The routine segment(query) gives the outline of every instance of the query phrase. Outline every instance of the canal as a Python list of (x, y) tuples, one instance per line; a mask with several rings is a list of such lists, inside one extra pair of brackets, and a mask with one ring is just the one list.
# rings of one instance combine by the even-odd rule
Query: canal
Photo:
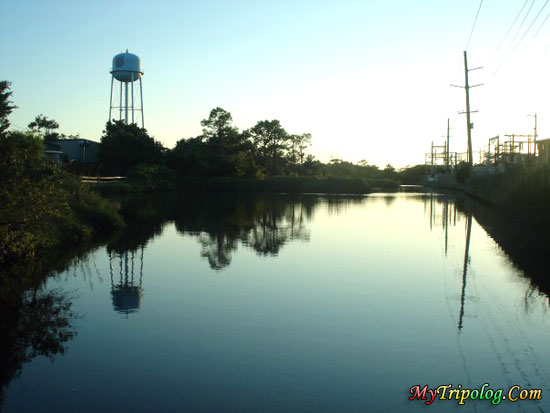
[[(403, 192), (355, 197), (311, 195), (133, 195), (117, 199), (128, 225), (122, 233), (49, 276), (40, 286), (9, 301), (10, 315), (3, 323), (2, 382), (3, 412), (59, 411), (385, 411), (489, 411), (546, 411), (550, 405), (550, 310), (548, 294), (510, 259), (479, 223), (467, 202), (453, 195), (417, 192)], [(482, 400), (436, 400), (428, 407), (420, 400), (409, 400), (413, 386), (479, 390), (487, 382)], [(520, 385), (512, 395), (518, 395), (521, 389), (542, 389), (542, 399), (509, 401), (509, 388)], [(504, 396), (495, 407), (499, 388)]]

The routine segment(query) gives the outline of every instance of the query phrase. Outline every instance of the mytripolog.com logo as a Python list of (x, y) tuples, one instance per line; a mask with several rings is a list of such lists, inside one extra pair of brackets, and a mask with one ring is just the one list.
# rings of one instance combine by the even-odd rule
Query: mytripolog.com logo
[(519, 385), (515, 385), (509, 388), (506, 392), (502, 389), (493, 390), (489, 387), (489, 383), (484, 383), (480, 389), (469, 389), (463, 388), (460, 384), (454, 389), (452, 384), (446, 385), (441, 385), (436, 388), (431, 389), (426, 385), (422, 387), (419, 385), (415, 385), (410, 388), (411, 395), (408, 400), (418, 400), (423, 401), (427, 405), (431, 405), (435, 400), (452, 401), (456, 401), (460, 405), (464, 405), (467, 400), (483, 400), (488, 401), (494, 405), (498, 405), (504, 400), (511, 402), (527, 400), (538, 400), (542, 399), (542, 389), (522, 389)]

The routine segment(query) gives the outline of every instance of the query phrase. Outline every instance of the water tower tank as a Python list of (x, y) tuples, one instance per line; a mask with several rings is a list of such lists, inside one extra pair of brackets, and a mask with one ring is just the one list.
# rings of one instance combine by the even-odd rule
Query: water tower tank
[(140, 60), (138, 56), (127, 51), (125, 53), (121, 53), (114, 56), (112, 64), (112, 68), (111, 72), (113, 77), (121, 82), (132, 82), (138, 80), (142, 76), (143, 72), (141, 69)]

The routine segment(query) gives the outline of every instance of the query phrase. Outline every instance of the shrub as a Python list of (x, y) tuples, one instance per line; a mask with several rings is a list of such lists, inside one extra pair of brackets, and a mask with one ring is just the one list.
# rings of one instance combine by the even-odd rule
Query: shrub
[(460, 162), (457, 166), (456, 169), (456, 181), (461, 184), (465, 183), (466, 179), (470, 177), (472, 172), (472, 166), (468, 163), (464, 162)]
[(112, 230), (123, 223), (112, 205), (91, 192), (79, 179), (63, 170), (58, 163), (48, 160), (44, 157), (42, 140), (31, 133), (11, 132), (0, 137), (0, 264), (13, 262), (34, 255), (36, 251), (90, 239), (94, 235)]
[(173, 189), (177, 178), (175, 171), (162, 165), (156, 164), (148, 164), (142, 163), (129, 169), (127, 176), (129, 180), (134, 181), (143, 186), (143, 189), (147, 191), (162, 190)]

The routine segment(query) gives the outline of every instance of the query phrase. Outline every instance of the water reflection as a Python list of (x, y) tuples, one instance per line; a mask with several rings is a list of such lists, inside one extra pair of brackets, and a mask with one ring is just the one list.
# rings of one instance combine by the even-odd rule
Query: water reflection
[(522, 217), (510, 217), (489, 206), (468, 198), (464, 198), (457, 201), (458, 207), (463, 211), (472, 213), (477, 222), (485, 229), (490, 237), (495, 241), (517, 269), (520, 274), (530, 281), (533, 290), (525, 296), (532, 296), (534, 290), (541, 291), (546, 297), (550, 296), (550, 281), (548, 265), (547, 247), (546, 243), (548, 223), (544, 222), (545, 217), (539, 217), (540, 221), (536, 221)]
[[(529, 317), (547, 314), (550, 302), (548, 295), (548, 279), (539, 275), (547, 273), (546, 260), (531, 253), (526, 254), (524, 240), (530, 238), (525, 231), (517, 231), (506, 217), (494, 209), (469, 198), (455, 194), (449, 200), (449, 195), (431, 193), (424, 198), (424, 208), (429, 220), (430, 231), (435, 232), (441, 228), (445, 232), (442, 240), (444, 253), (443, 262), (453, 266), (458, 276), (458, 262), (453, 262), (448, 252), (461, 253), (459, 292), (458, 296), (447, 291), (447, 275), (444, 269), (445, 297), (457, 333), (456, 343), (467, 382), (471, 383), (478, 363), (476, 353), (480, 348), (468, 349), (472, 337), (477, 336), (484, 340), (496, 362), (500, 377), (508, 388), (519, 382), (537, 386), (548, 390), (550, 382), (542, 360), (544, 354), (524, 326)], [(503, 282), (503, 272), (512, 277), (514, 290), (525, 288), (522, 302), (507, 301), (510, 296), (504, 297), (505, 292), (491, 282)], [(498, 247), (477, 244), (487, 241), (484, 236), (474, 236), (473, 231), (474, 223), (479, 224), (496, 243)], [(484, 267), (483, 261), (499, 256), (506, 257), (503, 266)], [(535, 400), (530, 407), (538, 411), (544, 411), (542, 402)], [(544, 326), (543, 318), (536, 318), (535, 326)], [(523, 317), (519, 317), (518, 308), (523, 309)], [(464, 233), (462, 237), (462, 226), (456, 223), (464, 222)], [(516, 300), (521, 299), (522, 294), (515, 294)], [(472, 261), (472, 253), (478, 261)], [(453, 317), (458, 311), (458, 319)]]
[(424, 213), (429, 209), (428, 217), (431, 232), (440, 226), (444, 232), (444, 245), (445, 257), (447, 257), (449, 245), (449, 227), (456, 227), (458, 221), (464, 220), (465, 228), (464, 253), (462, 265), (462, 285), (460, 297), (461, 306), (458, 325), (459, 332), (463, 328), (464, 314), (464, 309), (466, 302), (466, 289), (468, 281), (468, 269), (471, 264), (469, 254), (471, 241), (472, 221), (475, 219), (493, 239), (518, 270), (518, 276), (522, 276), (529, 281), (524, 300), (524, 310), (529, 312), (529, 307), (540, 302), (541, 294), (545, 299), (545, 305), (550, 307), (550, 284), (547, 265), (547, 257), (539, 253), (539, 242), (545, 237), (538, 233), (528, 232), (516, 222), (512, 221), (500, 212), (489, 206), (467, 197), (454, 193), (450, 194), (430, 192), (424, 197)]
[(458, 326), (458, 330), (461, 331), (463, 327), (464, 312), (466, 291), (467, 278), (467, 274), (469, 261), (469, 254), (471, 234), (472, 224), (472, 214), (467, 212), (466, 217), (466, 238), (464, 252), (464, 257), (462, 275), (462, 287), (460, 301), (461, 305), (460, 309)]
[(109, 253), (114, 252), (118, 254), (133, 253), (144, 246), (152, 239), (160, 234), (167, 223), (173, 222), (179, 234), (195, 237), (201, 246), (200, 256), (204, 258), (212, 269), (222, 270), (231, 264), (233, 252), (241, 245), (255, 251), (260, 256), (277, 256), (283, 247), (291, 241), (307, 242), (310, 238), (309, 222), (316, 207), (321, 203), (327, 203), (330, 213), (341, 214), (349, 204), (362, 202), (363, 198), (306, 196), (259, 196), (205, 195), (199, 198), (166, 194), (154, 197), (128, 196), (118, 199), (123, 214), (128, 224), (126, 229), (107, 245)]
[(1, 316), (0, 333), (0, 406), (3, 401), (5, 388), (9, 382), (20, 375), (24, 364), (39, 356), (48, 357), (53, 363), (55, 356), (66, 353), (68, 342), (72, 340), (76, 333), (71, 323), (76, 314), (71, 310), (72, 304), (71, 297), (59, 290), (46, 289), (39, 287), (9, 296), (2, 295), (0, 299), (0, 312)]
[(243, 198), (225, 197), (207, 197), (207, 202), (199, 204), (183, 202), (178, 209), (177, 214), (174, 218), (176, 228), (179, 233), (196, 236), (202, 247), (201, 256), (207, 259), (211, 268), (220, 270), (231, 264), (231, 253), (238, 248), (239, 244), (251, 248), (260, 255), (271, 256), (276, 256), (284, 245), (292, 240), (303, 241), (309, 241), (309, 232), (307, 224), (318, 201), (315, 197), (294, 198), (268, 197), (247, 197)]
[[(140, 307), (143, 294), (142, 286), (143, 274), (143, 247), (141, 247), (139, 257), (136, 257), (136, 251), (132, 250), (119, 254), (109, 251), (109, 262), (111, 286), (111, 293), (113, 306), (116, 311), (127, 316), (131, 313), (137, 312)], [(119, 269), (118, 279), (115, 283), (115, 268), (117, 260)], [(136, 276), (136, 266), (138, 273)], [(135, 260), (139, 260), (138, 264)]]
[[(153, 411), (196, 410), (211, 402), (203, 410), (256, 410), (275, 406), (286, 412), (328, 406), (333, 410), (407, 411), (410, 405), (382, 405), (378, 400), (395, 400), (395, 388), (405, 389), (417, 380), (438, 384), (451, 381), (474, 387), (488, 381), (503, 386), (517, 383), (548, 388), (543, 320), (535, 305), (549, 302), (533, 277), (528, 284), (522, 272), (510, 270), (508, 261), (477, 223), (487, 224), (480, 207), (452, 194), (414, 193), (410, 194), (381, 194), (355, 198), (311, 196), (232, 196), (225, 195), (185, 196), (164, 195), (123, 197), (118, 202), (129, 226), (94, 255), (90, 265), (76, 265), (65, 273), (86, 275), (88, 266), (104, 275), (94, 287), (67, 275), (56, 280), (62, 288), (80, 287), (79, 311), (86, 311), (79, 339), (71, 343), (71, 357), (53, 367), (26, 370), (31, 395), (49, 410), (67, 410), (68, 404), (85, 404), (85, 393), (68, 397), (60, 389), (43, 385), (44, 375), (85, 390), (94, 387), (97, 411), (107, 399), (113, 410), (123, 410), (128, 399), (137, 400), (144, 409)], [(2, 385), (21, 372), (21, 365), (39, 353), (50, 357), (64, 352), (74, 332), (70, 302), (52, 289), (36, 290), (56, 304), (37, 315), (32, 288), (15, 300), (12, 308), (2, 303), (1, 312), (16, 315), (0, 331), (8, 340), (2, 343)], [(235, 255), (245, 249), (254, 253), (246, 256), (249, 271), (226, 271), (231, 277), (203, 276), (229, 268)], [(25, 392), (15, 385), (7, 393), (7, 409), (26, 405)], [(82, 378), (73, 372), (83, 366), (92, 366)], [(523, 299), (525, 313), (517, 312), (517, 303)], [(300, 242), (299, 254), (291, 253), (294, 243)], [(427, 363), (421, 352), (429, 354), (434, 363)], [(143, 305), (145, 283), (147, 287), (147, 306)], [(144, 273), (144, 259), (148, 258), (147, 277)], [(431, 321), (420, 326), (419, 316)], [(524, 323), (531, 311), (532, 325)], [(143, 386), (133, 386), (137, 379)]]
[[(430, 192), (424, 202), (424, 208), (425, 214), (429, 198), (429, 218), (430, 232), (435, 228), (440, 227), (444, 230), (444, 257), (448, 258), (449, 242), (449, 226), (456, 227), (457, 223), (457, 209), (456, 194), (439, 194), (434, 192)], [(464, 321), (466, 301), (466, 291), (468, 280), (468, 269), (470, 262), (470, 254), (469, 256), (471, 238), (472, 224), (472, 213), (469, 211), (458, 213), (465, 218), (465, 231), (466, 235), (463, 249), (464, 253), (463, 256), (461, 274), (460, 306), (457, 327), (459, 334), (464, 326)]]

